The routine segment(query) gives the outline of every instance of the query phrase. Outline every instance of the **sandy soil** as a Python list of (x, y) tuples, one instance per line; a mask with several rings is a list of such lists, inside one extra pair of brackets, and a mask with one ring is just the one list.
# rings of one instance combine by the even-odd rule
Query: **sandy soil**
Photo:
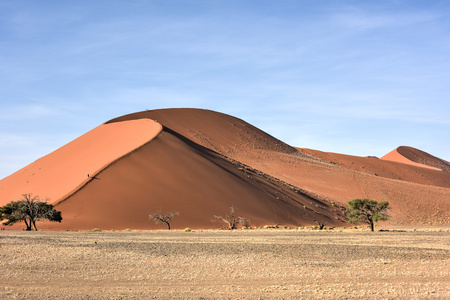
[(309, 299), (313, 298), (340, 299), (364, 298), (369, 299), (387, 299), (450, 298), (450, 242), (448, 229), (439, 231), (377, 232), (337, 231), (260, 230), (242, 231), (209, 231), (187, 232), (180, 231), (98, 232), (36, 232), (0, 231), (0, 257), (2, 264), (0, 275), (0, 298), (43, 299), (152, 299)]

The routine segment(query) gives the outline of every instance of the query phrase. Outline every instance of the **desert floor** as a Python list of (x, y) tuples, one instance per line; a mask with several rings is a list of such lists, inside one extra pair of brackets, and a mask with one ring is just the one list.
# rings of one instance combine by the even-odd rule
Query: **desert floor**
[(448, 229), (428, 231), (363, 232), (355, 230), (313, 231), (267, 229), (261, 230), (217, 231), (157, 231), (85, 232), (50, 232), (0, 231), (0, 298), (59, 299), (63, 298), (74, 299), (252, 299), (370, 298), (377, 299), (402, 298), (406, 299), (427, 298), (450, 298), (450, 233)]

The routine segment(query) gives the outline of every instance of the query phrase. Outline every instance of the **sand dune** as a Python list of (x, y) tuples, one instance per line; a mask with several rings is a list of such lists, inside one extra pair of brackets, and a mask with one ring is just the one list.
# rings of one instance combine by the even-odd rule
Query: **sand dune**
[[(41, 158), (22, 169), (0, 181), (0, 206), (14, 200), (19, 200), (24, 193), (32, 193), (43, 198), (49, 198), (49, 203), (55, 203), (81, 186), (95, 179), (95, 175), (104, 167), (123, 155), (141, 146), (156, 136), (163, 129), (161, 125), (149, 119), (141, 119), (111, 124), (103, 124), (53, 152)], [(87, 178), (89, 173), (92, 178)]]
[(211, 222), (213, 215), (224, 215), (229, 213), (231, 205), (237, 207), (237, 215), (250, 219), (255, 226), (262, 226), (268, 224), (281, 224), (294, 226), (313, 224), (315, 219), (332, 224), (344, 224), (335, 218), (339, 210), (332, 206), (302, 194), (292, 188), (236, 162), (232, 162), (206, 148), (198, 145), (168, 129), (164, 129), (157, 138), (108, 167), (97, 175), (100, 180), (94, 181), (57, 205), (58, 209), (66, 212), (64, 223), (56, 227), (86, 229), (97, 227), (108, 229), (136, 228), (140, 229), (165, 228), (165, 225), (154, 225), (148, 218), (149, 213), (159, 210), (166, 212), (173, 210), (179, 211), (180, 215), (172, 223), (173, 228), (219, 228), (223, 224)]
[(444, 160), (440, 159), (420, 150), (411, 147), (401, 146), (382, 157), (380, 159), (398, 162), (431, 169), (436, 170), (441, 170), (446, 172), (450, 172), (450, 163)]
[(324, 157), (325, 153), (316, 150), (296, 149), (263, 132), (242, 120), (211, 111), (191, 109), (169, 109), (143, 112), (121, 117), (111, 121), (125, 120), (141, 117), (156, 118), (160, 122), (195, 142), (270, 175), (296, 186), (321, 199), (325, 199), (346, 206), (347, 201), (356, 198), (370, 197), (378, 201), (391, 201), (391, 224), (420, 224), (424, 225), (435, 224), (450, 225), (450, 174), (443, 171), (373, 158), (330, 154)]
[[(91, 229), (95, 227), (106, 229), (145, 229), (164, 228), (164, 225), (154, 225), (148, 218), (149, 213), (160, 209), (164, 211), (176, 210), (181, 214), (172, 221), (173, 228), (219, 228), (220, 224), (211, 222), (213, 215), (225, 215), (233, 204), (237, 209), (237, 215), (250, 219), (255, 226), (278, 224), (294, 226), (313, 225), (315, 220), (334, 226), (343, 226), (343, 208), (350, 199), (368, 197), (381, 201), (391, 201), (391, 224), (450, 225), (450, 174), (445, 167), (447, 163), (419, 150), (400, 147), (395, 161), (330, 153), (292, 147), (240, 119), (212, 111), (196, 109), (163, 109), (126, 115), (107, 122), (85, 135), (10, 176), (0, 182), (0, 199), (6, 203), (17, 193), (30, 192), (49, 197), (63, 213), (64, 221), (60, 224), (45, 223), (40, 227), (51, 229)], [(86, 180), (90, 171), (97, 179)], [(401, 162), (399, 156), (407, 159), (410, 163)]]

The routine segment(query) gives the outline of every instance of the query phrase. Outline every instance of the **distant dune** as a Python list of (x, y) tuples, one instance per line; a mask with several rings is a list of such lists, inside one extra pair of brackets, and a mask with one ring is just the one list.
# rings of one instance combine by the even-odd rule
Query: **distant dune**
[(173, 228), (219, 228), (221, 224), (212, 222), (213, 215), (226, 215), (230, 206), (236, 207), (237, 215), (250, 219), (254, 226), (279, 224), (293, 226), (315, 225), (317, 221), (332, 226), (345, 226), (344, 208), (348, 200), (367, 197), (380, 201), (390, 201), (392, 209), (390, 223), (396, 225), (450, 225), (450, 178), (449, 163), (414, 148), (400, 147), (381, 159), (338, 154), (292, 147), (240, 119), (214, 111), (195, 109), (162, 109), (126, 115), (109, 121), (59, 149), (0, 181), (0, 205), (19, 198), (20, 194), (31, 192), (50, 199), (63, 214), (63, 223), (43, 223), (40, 228), (60, 230), (92, 229), (96, 227), (104, 229), (148, 229), (165, 228), (151, 222), (147, 216), (154, 211), (179, 211), (180, 215), (172, 221)]
[(450, 163), (444, 160), (440, 159), (420, 150), (410, 147), (405, 146), (401, 146), (382, 157), (381, 159), (404, 163), (412, 165), (417, 166), (428, 168), (436, 170), (440, 170), (450, 172)]

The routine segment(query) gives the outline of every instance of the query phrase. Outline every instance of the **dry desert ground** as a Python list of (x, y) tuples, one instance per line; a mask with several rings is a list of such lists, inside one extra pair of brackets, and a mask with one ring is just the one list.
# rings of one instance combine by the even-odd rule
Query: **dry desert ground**
[(362, 299), (401, 299), (450, 298), (450, 230), (446, 229), (394, 231), (369, 233), (353, 230), (315, 231), (271, 229), (226, 231), (222, 230), (185, 231), (125, 231), (81, 232), (47, 231), (31, 232), (6, 230), (0, 232), (0, 299), (247, 299)]

